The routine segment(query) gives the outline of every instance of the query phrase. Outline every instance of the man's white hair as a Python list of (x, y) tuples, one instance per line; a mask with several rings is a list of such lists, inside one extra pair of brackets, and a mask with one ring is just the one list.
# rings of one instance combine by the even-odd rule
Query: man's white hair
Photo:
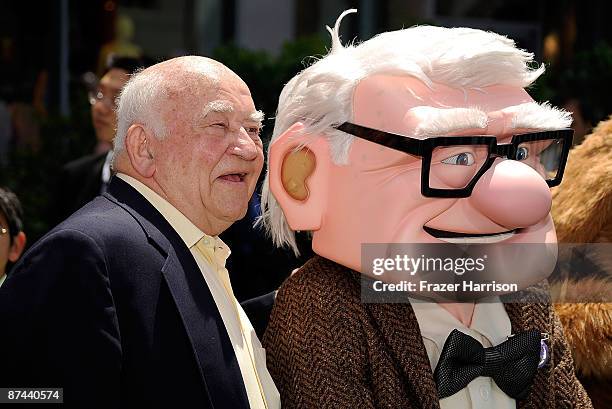
[[(121, 152), (125, 149), (125, 140), (129, 127), (134, 124), (141, 124), (148, 128), (156, 138), (161, 139), (167, 137), (170, 132), (164, 121), (168, 119), (163, 116), (169, 105), (173, 104), (173, 97), (193, 93), (194, 81), (205, 79), (210, 87), (217, 87), (224, 72), (231, 72), (222, 64), (214, 60), (200, 56), (183, 56), (162, 62), (133, 74), (120, 93), (117, 103), (117, 128), (114, 140), (113, 166)], [(167, 67), (159, 67), (163, 65)]]
[(125, 139), (130, 126), (137, 123), (146, 126), (158, 138), (164, 138), (166, 135), (166, 129), (159, 110), (163, 102), (167, 98), (167, 89), (161, 85), (165, 79), (163, 74), (158, 71), (150, 70), (140, 70), (133, 74), (122, 90), (118, 97), (117, 106), (117, 128), (113, 144), (113, 164), (115, 164), (116, 159), (125, 148)]
[[(332, 38), (332, 46), (328, 55), (302, 71), (288, 82), (281, 92), (271, 143), (296, 122), (304, 123), (302, 147), (308, 143), (307, 135), (323, 135), (329, 140), (332, 158), (336, 164), (346, 164), (350, 145), (354, 137), (332, 128), (352, 119), (352, 99), (354, 91), (360, 80), (375, 74), (406, 75), (415, 77), (433, 89), (435, 82), (464, 90), (481, 88), (493, 85), (510, 85), (524, 88), (528, 86), (544, 72), (544, 65), (533, 66), (533, 54), (517, 48), (512, 40), (497, 34), (469, 28), (447, 28), (428, 26), (420, 26), (380, 34), (358, 45), (342, 46), (339, 36), (339, 26), (344, 16), (357, 10), (351, 9), (341, 13), (333, 29), (327, 26)], [(269, 166), (262, 189), (262, 222), (277, 247), (288, 246), (298, 253), (294, 232), (290, 228), (279, 204), (271, 193), (269, 185)]]

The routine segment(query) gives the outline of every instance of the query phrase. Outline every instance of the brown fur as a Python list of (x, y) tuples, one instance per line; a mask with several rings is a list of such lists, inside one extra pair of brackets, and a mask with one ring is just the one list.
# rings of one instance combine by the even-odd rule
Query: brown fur
[(612, 117), (597, 126), (592, 134), (588, 136), (582, 144), (572, 149), (569, 156), (562, 184), (552, 190), (553, 199), (552, 214), (556, 228), (559, 242), (574, 243), (612, 242)]
[[(586, 248), (591, 260), (610, 276), (592, 276), (580, 280), (562, 279), (551, 286), (552, 295), (558, 302), (555, 306), (573, 353), (577, 372), (584, 383), (595, 407), (599, 408), (610, 407), (612, 396), (609, 383), (612, 378), (612, 303), (599, 301), (609, 301), (612, 294), (612, 254), (596, 250)], [(553, 189), (553, 199), (552, 214), (560, 243), (612, 243), (612, 117), (598, 125), (592, 134), (570, 152), (563, 182), (559, 187)], [(575, 271), (573, 275), (585, 276), (584, 272)]]
[[(563, 326), (566, 337), (572, 349), (576, 370), (581, 376), (602, 379), (612, 379), (612, 303), (581, 303), (581, 297), (609, 298), (612, 281), (595, 278), (590, 278), (579, 281), (569, 281), (557, 282), (551, 286), (551, 292), (554, 299), (558, 302), (555, 306), (555, 310), (559, 317)], [(567, 300), (574, 302), (563, 302)]]

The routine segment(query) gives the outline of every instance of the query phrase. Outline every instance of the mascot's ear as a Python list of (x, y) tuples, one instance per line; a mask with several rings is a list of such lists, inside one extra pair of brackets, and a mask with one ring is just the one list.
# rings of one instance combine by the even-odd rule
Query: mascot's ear
[[(281, 207), (291, 229), (296, 231), (301, 230), (314, 231), (320, 228), (326, 204), (328, 178), (331, 165), (330, 153), (327, 140), (324, 136), (308, 135), (303, 135), (304, 124), (297, 122), (276, 139), (270, 146), (269, 163), (269, 181), (271, 191)], [(312, 141), (305, 147), (297, 150), (300, 143), (305, 138)]]

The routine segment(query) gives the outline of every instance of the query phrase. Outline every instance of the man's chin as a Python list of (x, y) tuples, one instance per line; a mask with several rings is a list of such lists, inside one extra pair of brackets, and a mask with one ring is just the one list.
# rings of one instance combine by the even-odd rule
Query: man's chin
[(241, 220), (246, 216), (248, 209), (248, 203), (247, 205), (237, 208), (225, 208), (224, 210), (223, 219), (231, 223), (233, 223), (237, 222)]

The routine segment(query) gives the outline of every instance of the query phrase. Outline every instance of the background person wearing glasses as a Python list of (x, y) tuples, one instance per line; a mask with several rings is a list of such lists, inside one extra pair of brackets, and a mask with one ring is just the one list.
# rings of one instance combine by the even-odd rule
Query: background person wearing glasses
[(105, 191), (111, 176), (110, 164), (112, 155), (112, 143), (116, 126), (116, 99), (123, 87), (129, 79), (130, 75), (140, 68), (146, 68), (147, 64), (144, 59), (128, 57), (111, 57), (106, 69), (99, 81), (91, 78), (87, 85), (91, 88), (88, 95), (91, 106), (91, 116), (97, 142), (93, 153), (67, 163), (61, 170), (56, 188), (50, 216), (54, 224), (59, 223), (86, 203)]
[[(264, 221), (276, 243), (295, 247), (294, 231), (312, 231), (314, 257), (286, 280), (278, 293), (263, 341), (271, 374), (281, 394), (283, 408), (561, 408), (589, 408), (592, 404), (574, 373), (571, 353), (549, 302), (509, 303), (490, 292), (458, 303), (452, 291), (442, 303), (437, 297), (418, 302), (416, 291), (389, 302), (383, 297), (368, 303), (365, 290), (371, 282), (363, 244), (378, 243), (386, 250), (397, 244), (443, 249), (490, 245), (500, 250), (513, 277), (533, 270), (533, 264), (504, 247), (510, 242), (541, 250), (546, 246), (556, 247), (555, 231), (550, 215), (551, 187), (560, 182), (571, 139), (571, 115), (546, 104), (536, 104), (524, 89), (543, 73), (545, 67), (532, 67), (532, 54), (516, 48), (513, 41), (497, 34), (466, 28), (416, 27), (381, 34), (358, 45), (343, 47), (338, 37), (339, 19), (332, 33), (331, 52), (290, 80), (281, 93), (268, 160), (268, 170), (262, 194)], [(444, 283), (460, 281), (453, 270), (437, 276)], [(539, 294), (546, 294), (542, 277), (528, 276), (536, 286)], [(422, 254), (407, 252), (414, 259)]]
[(16, 195), (6, 188), (0, 188), (0, 286), (2, 286), (8, 272), (7, 267), (10, 263), (15, 263), (19, 258), (26, 244), (26, 236), (23, 230), (23, 212), (19, 201)]

